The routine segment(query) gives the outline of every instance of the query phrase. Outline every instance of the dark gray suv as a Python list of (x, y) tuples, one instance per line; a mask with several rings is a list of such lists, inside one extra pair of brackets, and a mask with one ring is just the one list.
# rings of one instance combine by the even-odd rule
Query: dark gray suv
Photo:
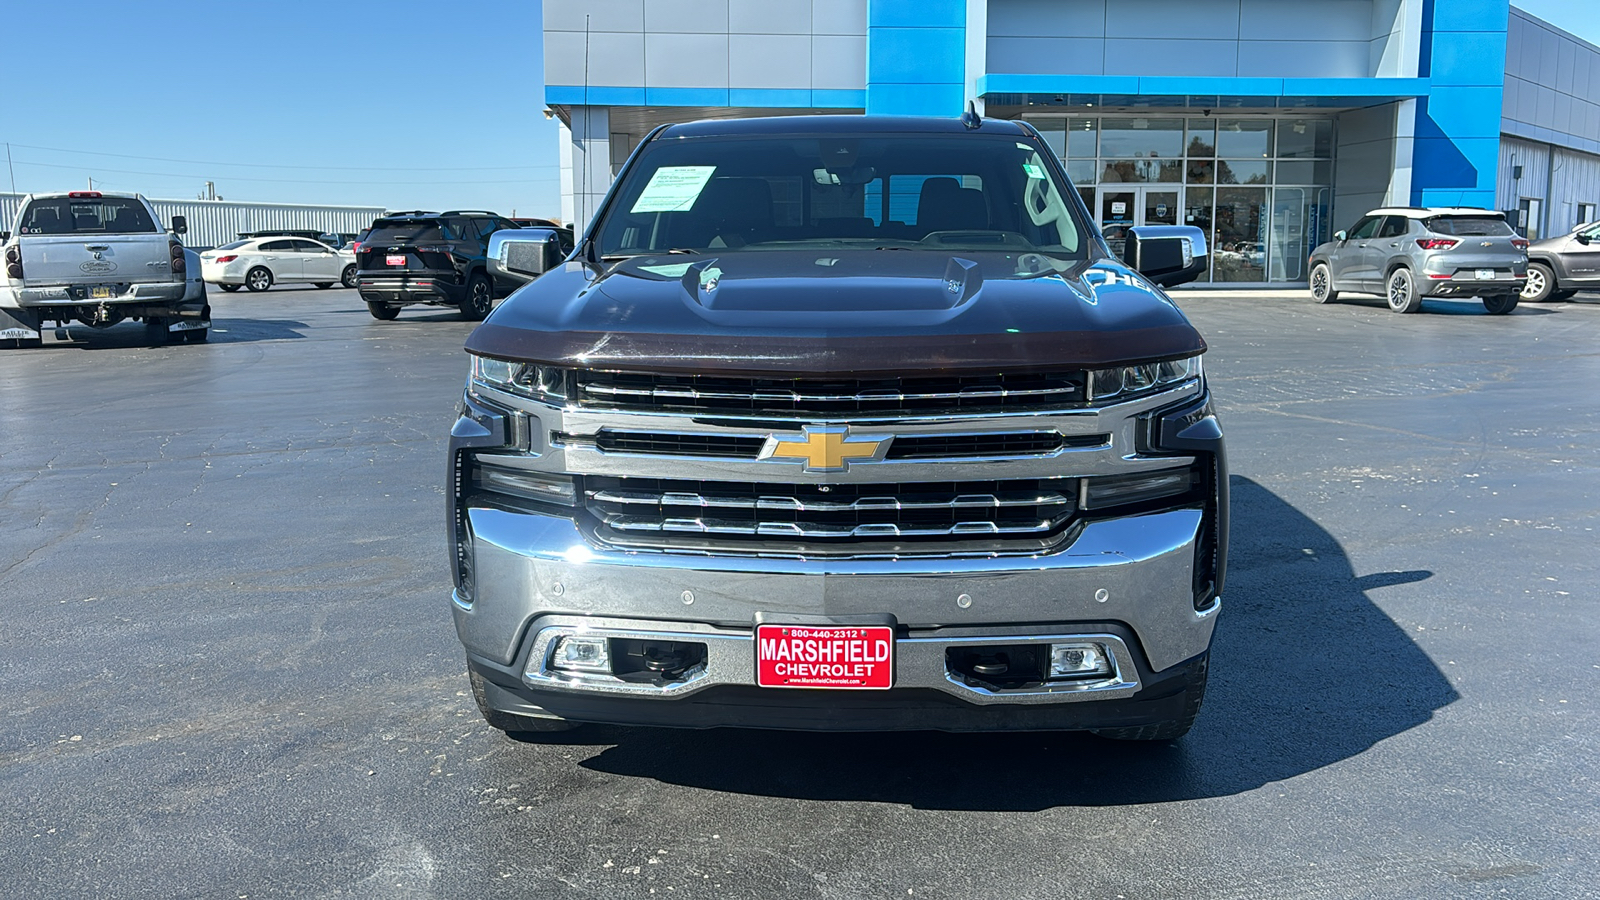
[(1500, 212), (1473, 208), (1387, 208), (1375, 210), (1312, 251), (1309, 284), (1313, 297), (1322, 304), (1335, 300), (1343, 293), (1375, 294), (1384, 297), (1396, 313), (1418, 312), (1425, 297), (1479, 297), (1490, 314), (1504, 314), (1514, 310), (1527, 278), (1528, 242), (1515, 234)]
[(1534, 242), (1528, 249), (1529, 260), (1527, 282), (1520, 299), (1529, 302), (1539, 302), (1568, 299), (1580, 289), (1600, 289), (1600, 223), (1588, 223), (1567, 234)]

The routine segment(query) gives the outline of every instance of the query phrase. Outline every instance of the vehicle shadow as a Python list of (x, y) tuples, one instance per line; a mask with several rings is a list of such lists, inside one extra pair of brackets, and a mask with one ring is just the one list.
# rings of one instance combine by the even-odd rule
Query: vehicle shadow
[(1225, 603), (1214, 644), (1210, 689), (1197, 727), (1181, 741), (1152, 744), (1116, 742), (1081, 733), (948, 734), (944, 733), (827, 734), (725, 729), (699, 731), (589, 726), (542, 741), (604, 748), (581, 765), (596, 771), (712, 790), (765, 796), (886, 802), (930, 809), (1032, 811), (1062, 806), (1120, 805), (1228, 796), (1303, 774), (1360, 754), (1376, 743), (1422, 724), (1459, 696), (1433, 662), (1367, 596), (1366, 591), (1427, 579), (1431, 571), (1383, 572), (1357, 577), (1334, 536), (1253, 480), (1233, 480), (1232, 554)]
[[(75, 324), (62, 328), (46, 328), (42, 350), (97, 350), (143, 348), (156, 349), (147, 342), (143, 325), (135, 322), (125, 322), (106, 328), (96, 328)], [(290, 319), (213, 318), (208, 343), (238, 343), (306, 338), (305, 331), (310, 327), (307, 323)]]

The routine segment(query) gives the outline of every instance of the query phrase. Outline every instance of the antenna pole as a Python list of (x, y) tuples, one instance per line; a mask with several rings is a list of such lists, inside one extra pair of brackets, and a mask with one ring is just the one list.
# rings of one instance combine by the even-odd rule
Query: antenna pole
[(587, 208), (590, 184), (590, 157), (593, 151), (590, 121), (589, 78), (590, 46), (590, 16), (586, 14), (585, 21), (584, 96), (584, 151), (581, 192), (583, 199), (583, 208), (586, 213)]

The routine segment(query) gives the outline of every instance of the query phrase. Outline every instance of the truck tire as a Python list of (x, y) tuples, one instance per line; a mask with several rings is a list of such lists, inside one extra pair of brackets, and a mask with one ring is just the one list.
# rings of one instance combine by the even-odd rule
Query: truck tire
[(348, 264), (343, 270), (341, 274), (341, 283), (344, 287), (353, 289), (358, 287), (359, 282), (357, 265), (353, 264)]
[(1320, 303), (1329, 303), (1337, 301), (1339, 294), (1334, 290), (1329, 266), (1323, 262), (1319, 262), (1312, 268), (1309, 278), (1309, 285), (1313, 299)]
[(1184, 712), (1179, 718), (1142, 726), (1095, 729), (1091, 733), (1103, 738), (1122, 741), (1166, 741), (1181, 738), (1191, 730), (1202, 705), (1208, 677), (1209, 652), (1191, 664), (1190, 682), (1184, 693)]
[(482, 272), (473, 274), (468, 282), (466, 294), (460, 305), (462, 319), (469, 321), (480, 321), (487, 317), (493, 307), (493, 284)]
[(1519, 299), (1528, 302), (1545, 302), (1552, 299), (1558, 288), (1558, 282), (1552, 268), (1544, 263), (1530, 262), (1527, 267), (1527, 278)]
[(144, 321), (145, 343), (150, 346), (165, 346), (171, 343), (175, 343), (181, 339), (168, 330), (168, 322), (162, 317), (148, 316)]
[(230, 292), (228, 293), (237, 292), (243, 285), (222, 283), (218, 285), (224, 292)]
[(1395, 269), (1389, 274), (1385, 284), (1386, 289), (1385, 294), (1389, 306), (1392, 311), (1404, 314), (1417, 312), (1421, 308), (1422, 299), (1416, 288), (1413, 276), (1409, 269), (1403, 266)]
[(391, 321), (397, 318), (401, 308), (377, 301), (367, 301), (367, 306), (372, 317), (381, 321)]
[(1513, 311), (1519, 303), (1519, 295), (1510, 293), (1483, 297), (1482, 302), (1488, 314), (1493, 315), (1504, 315)]
[(249, 270), (246, 275), (245, 286), (252, 292), (260, 292), (268, 290), (273, 284), (273, 276), (270, 270), (263, 266), (258, 266)]
[(517, 715), (494, 709), (486, 700), (486, 681), (480, 674), (469, 670), (469, 679), (474, 699), (485, 721), (491, 726), (513, 736), (569, 731), (576, 727), (578, 723), (557, 719), (548, 719)]

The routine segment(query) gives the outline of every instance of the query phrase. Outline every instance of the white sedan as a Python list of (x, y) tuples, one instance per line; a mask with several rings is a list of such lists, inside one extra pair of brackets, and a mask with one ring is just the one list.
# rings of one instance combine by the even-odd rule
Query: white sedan
[(203, 280), (230, 292), (245, 287), (254, 292), (267, 290), (274, 284), (311, 283), (320, 288), (328, 288), (338, 283), (351, 288), (357, 287), (357, 268), (354, 255), (350, 250), (338, 250), (314, 240), (288, 237), (262, 237), (238, 241), (207, 251), (200, 255)]

